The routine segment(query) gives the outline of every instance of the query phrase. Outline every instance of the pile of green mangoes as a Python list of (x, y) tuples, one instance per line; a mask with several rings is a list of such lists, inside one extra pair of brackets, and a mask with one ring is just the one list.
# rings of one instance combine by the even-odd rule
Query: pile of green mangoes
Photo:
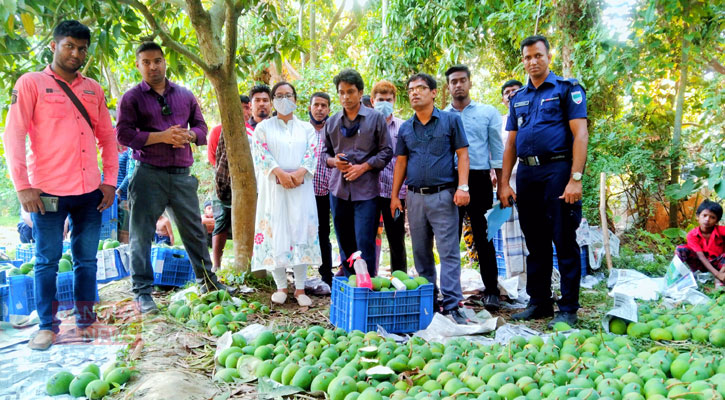
[(662, 341), (691, 341), (697, 343), (709, 343), (717, 347), (725, 347), (725, 295), (721, 295), (718, 299), (710, 304), (701, 304), (693, 306), (689, 306), (684, 309), (663, 309), (653, 308), (648, 305), (640, 306), (639, 322), (627, 322), (620, 319), (613, 319), (610, 323), (610, 331), (616, 334), (626, 334), (635, 338), (649, 337), (653, 340)]
[(508, 344), (481, 345), (462, 338), (453, 339), (445, 345), (413, 337), (405, 345), (380, 337), (375, 331), (364, 334), (359, 331), (329, 330), (314, 326), (293, 331), (262, 332), (253, 342), (247, 343), (241, 333), (232, 334), (232, 346), (217, 353), (215, 380), (225, 382), (252, 375), (260, 379), (268, 378), (283, 385), (291, 385), (313, 393), (325, 393), (329, 400), (479, 400), (498, 399), (514, 400), (537, 399), (665, 399), (669, 398), (722, 399), (725, 394), (725, 361), (722, 356), (685, 352), (661, 346), (641, 349), (627, 337), (581, 330), (566, 337), (562, 332), (555, 332), (546, 343), (541, 337), (513, 337)]
[(108, 238), (110, 239), (101, 240), (99, 241), (98, 250), (102, 250), (111, 249), (115, 248), (120, 247), (121, 243), (117, 240), (115, 240)]
[[(32, 257), (29, 261), (24, 263), (19, 268), (9, 264), (0, 264), (0, 271), (5, 270), (6, 272), (6, 276), (12, 276), (21, 275), (34, 276), (34, 270), (36, 258)], [(58, 273), (72, 271), (72, 263), (73, 261), (71, 251), (67, 250), (62, 256), (58, 265)]]
[[(405, 290), (416, 290), (419, 286), (430, 283), (425, 277), (419, 276), (414, 278), (409, 276), (404, 271), (392, 271), (392, 277), (399, 279), (405, 286)], [(386, 292), (387, 291), (395, 291), (396, 289), (391, 282), (392, 279), (380, 276), (370, 278), (374, 291)], [(348, 285), (352, 287), (357, 287), (357, 275), (351, 275), (348, 279)]]
[(102, 375), (99, 367), (95, 364), (89, 364), (76, 376), (65, 370), (58, 372), (51, 377), (46, 384), (46, 393), (51, 396), (69, 394), (74, 397), (85, 397), (93, 400), (102, 398), (115, 388), (118, 388), (125, 384), (131, 378), (132, 370), (125, 366), (113, 364)]
[(169, 314), (190, 326), (205, 330), (211, 334), (218, 337), (228, 331), (236, 332), (246, 325), (248, 315), (256, 313), (268, 314), (271, 308), (256, 301), (249, 303), (245, 300), (241, 300), (240, 306), (236, 306), (232, 300), (232, 296), (225, 290), (218, 290), (209, 292), (200, 296), (195, 293), (187, 293), (186, 300), (180, 300), (172, 303), (168, 308)]

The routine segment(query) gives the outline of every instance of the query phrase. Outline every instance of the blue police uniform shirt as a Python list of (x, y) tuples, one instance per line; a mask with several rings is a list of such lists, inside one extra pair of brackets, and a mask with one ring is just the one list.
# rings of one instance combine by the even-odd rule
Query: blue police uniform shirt
[(587, 117), (585, 91), (575, 79), (565, 79), (550, 72), (545, 81), (536, 89), (529, 79), (528, 84), (517, 91), (510, 101), (509, 115), (506, 127), (507, 131), (517, 131), (516, 138), (516, 151), (518, 157), (541, 156), (568, 153), (572, 153), (573, 137), (569, 124), (570, 120)]
[(401, 125), (398, 134), (398, 140), (396, 148), (396, 155), (408, 156), (406, 184), (416, 187), (422, 187), (437, 186), (457, 182), (457, 173), (454, 154), (457, 149), (468, 147), (468, 143), (461, 118), (457, 115), (435, 108), (429, 122), (423, 125), (415, 114)]

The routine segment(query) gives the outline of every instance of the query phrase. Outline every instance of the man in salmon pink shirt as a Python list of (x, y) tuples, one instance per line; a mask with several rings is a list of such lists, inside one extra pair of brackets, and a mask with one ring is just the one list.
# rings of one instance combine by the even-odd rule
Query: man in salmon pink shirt
[[(59, 260), (62, 254), (64, 222), (69, 215), (71, 223), (71, 248), (73, 255), (74, 295), (78, 333), (85, 338), (94, 337), (92, 324), (96, 319), (93, 309), (96, 292), (97, 249), (101, 225), (101, 212), (113, 205), (118, 169), (117, 145), (102, 87), (94, 80), (78, 72), (85, 60), (90, 42), (90, 29), (77, 21), (63, 21), (54, 30), (50, 48), (54, 55), (53, 62), (42, 71), (26, 73), (18, 79), (14, 88), (3, 137), (7, 162), (14, 185), (23, 208), (30, 213), (34, 226), (33, 236), (36, 242), (34, 272), (36, 305), (40, 323), (38, 333), (29, 341), (29, 348), (44, 351), (52, 345), (59, 330), (60, 322), (57, 318), (56, 281)], [(103, 168), (103, 181), (98, 167), (96, 143), (100, 149)], [(30, 153), (26, 156), (26, 137), (29, 137)]]

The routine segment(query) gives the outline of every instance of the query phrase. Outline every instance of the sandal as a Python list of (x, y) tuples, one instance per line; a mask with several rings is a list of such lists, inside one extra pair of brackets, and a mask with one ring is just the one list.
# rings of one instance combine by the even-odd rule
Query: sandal
[(287, 293), (286, 293), (278, 291), (271, 296), (271, 301), (276, 304), (284, 304), (286, 301), (287, 297)]
[(304, 307), (308, 307), (312, 305), (312, 302), (310, 298), (304, 294), (295, 297), (297, 301), (299, 306)]

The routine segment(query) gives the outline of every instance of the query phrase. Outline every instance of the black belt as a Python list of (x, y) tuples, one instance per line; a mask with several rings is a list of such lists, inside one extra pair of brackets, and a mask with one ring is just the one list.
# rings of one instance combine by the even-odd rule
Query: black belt
[(436, 186), (418, 187), (408, 185), (408, 189), (415, 193), (424, 194), (422, 195), (429, 194), (435, 194), (447, 189), (456, 187), (458, 185), (454, 182)]
[(538, 156), (518, 157), (519, 162), (527, 166), (537, 166), (559, 161), (570, 161), (572, 157), (570, 153), (565, 153), (561, 154), (550, 155)]
[(148, 169), (157, 170), (166, 172), (170, 174), (189, 174), (191, 168), (187, 167), (175, 167), (171, 166), (167, 167), (161, 167), (152, 165), (147, 163), (141, 162), (140, 166)]

